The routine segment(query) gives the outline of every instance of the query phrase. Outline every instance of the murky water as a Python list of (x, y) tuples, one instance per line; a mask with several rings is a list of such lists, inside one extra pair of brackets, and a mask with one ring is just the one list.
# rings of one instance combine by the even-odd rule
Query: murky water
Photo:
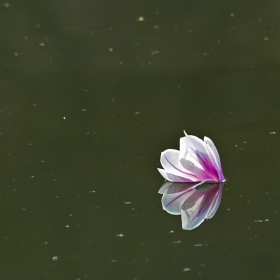
[[(1, 247), (0, 279), (81, 279), (273, 279), (280, 277), (279, 228), (279, 175), (280, 51), (280, 32), (279, 3), (275, 1), (258, 2), (250, 1), (103, 1), (17, 1), (1, 3), (0, 8), (1, 51), (0, 142), (2, 184), (0, 194)], [(220, 206), (215, 216), (192, 231), (182, 231), (180, 217), (170, 215), (162, 210), (161, 197), (158, 192), (164, 181), (158, 172), (160, 152), (170, 148), (177, 149), (184, 130), (199, 137), (208, 136), (215, 142), (220, 154), (226, 179)]]

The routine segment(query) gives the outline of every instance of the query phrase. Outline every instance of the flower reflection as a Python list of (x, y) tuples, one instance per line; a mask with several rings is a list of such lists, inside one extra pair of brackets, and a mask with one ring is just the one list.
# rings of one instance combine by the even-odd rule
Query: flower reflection
[(196, 184), (192, 183), (177, 183), (165, 182), (158, 192), (163, 195), (162, 198), (162, 205), (164, 210), (173, 215), (181, 215), (182, 223), (182, 228), (187, 230), (191, 230), (197, 227), (206, 219), (211, 219), (215, 214), (220, 204), (224, 182), (221, 183), (211, 184), (204, 183), (208, 180), (205, 180), (200, 183)]

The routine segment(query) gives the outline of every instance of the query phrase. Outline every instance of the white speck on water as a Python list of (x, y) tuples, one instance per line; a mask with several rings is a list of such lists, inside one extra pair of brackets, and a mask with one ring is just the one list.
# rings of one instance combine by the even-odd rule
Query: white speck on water
[(259, 222), (259, 223), (264, 221), (262, 220), (256, 220), (253, 222)]
[(269, 37), (264, 37), (264, 40), (267, 41), (269, 40)]
[(205, 52), (204, 51), (203, 56), (208, 56), (208, 54), (209, 53)]
[(46, 45), (45, 44), (44, 42), (40, 42), (39, 45), (40, 46), (42, 47)]
[(191, 29), (189, 29), (188, 32), (191, 33), (194, 31)]
[(69, 228), (69, 225), (64, 226), (68, 228)]
[(226, 210), (230, 211), (232, 209), (229, 208)]
[(145, 20), (144, 16), (139, 16), (136, 20), (136, 21), (140, 21), (141, 22)]
[(124, 204), (131, 204), (131, 202), (124, 202)]
[(159, 50), (154, 50), (156, 51), (152, 51), (151, 54), (151, 55), (155, 55), (159, 54)]
[(63, 117), (64, 121), (66, 118), (67, 117)]
[(58, 257), (57, 256), (53, 256), (52, 259), (54, 261), (58, 261)]
[(109, 51), (112, 52), (115, 50), (113, 48), (109, 48)]
[(194, 244), (195, 247), (199, 247), (203, 245), (201, 244)]
[(140, 111), (136, 112), (133, 114), (137, 115), (141, 113)]
[(10, 3), (4, 3), (4, 7), (6, 7), (6, 8), (10, 7)]
[(114, 259), (110, 261), (113, 263), (117, 261), (117, 260)]
[(187, 267), (183, 268), (183, 270), (184, 272), (189, 271), (192, 269), (188, 267)]
[(117, 234), (116, 237), (123, 237), (125, 235), (121, 233), (119, 234)]
[(154, 25), (154, 28), (157, 29), (160, 27), (158, 25)]
[(275, 132), (270, 132), (271, 135), (272, 133), (272, 135), (277, 133)]
[(171, 230), (170, 233), (174, 233), (174, 230)]
[(39, 28), (42, 26), (38, 23), (37, 25), (36, 23), (36, 27)]
[(15, 51), (14, 56), (18, 56), (20, 54), (16, 52)]
[(234, 17), (236, 15), (234, 13), (230, 13), (230, 17)]

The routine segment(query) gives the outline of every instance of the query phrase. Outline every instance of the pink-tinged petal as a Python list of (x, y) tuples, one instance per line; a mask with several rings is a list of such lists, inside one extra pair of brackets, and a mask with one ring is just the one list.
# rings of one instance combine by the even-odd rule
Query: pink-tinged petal
[(206, 137), (204, 137), (204, 141), (206, 145), (206, 148), (210, 156), (212, 161), (215, 165), (217, 169), (219, 177), (219, 181), (224, 181), (225, 179), (222, 169), (221, 163), (220, 159), (219, 154), (213, 142), (210, 138)]
[(191, 173), (196, 175), (200, 180), (198, 181), (202, 181), (210, 177), (210, 175), (201, 168), (200, 167), (199, 168), (200, 164), (195, 158), (189, 157), (187, 155), (187, 158), (181, 158), (180, 161), (181, 165), (187, 170)]
[(185, 169), (180, 162), (180, 151), (170, 149), (163, 152), (162, 151), (161, 158), (161, 163), (166, 173), (176, 175), (174, 176), (180, 177), (186, 179), (181, 182), (191, 182), (200, 181), (198, 177), (194, 174)]
[(188, 147), (188, 151), (187, 158), (185, 159), (192, 161), (197, 167), (205, 172), (205, 177), (210, 178), (217, 182), (219, 181), (219, 177), (217, 169), (212, 160), (206, 148), (206, 145), (202, 140), (195, 136), (189, 136), (189, 135), (183, 139), (186, 143)]

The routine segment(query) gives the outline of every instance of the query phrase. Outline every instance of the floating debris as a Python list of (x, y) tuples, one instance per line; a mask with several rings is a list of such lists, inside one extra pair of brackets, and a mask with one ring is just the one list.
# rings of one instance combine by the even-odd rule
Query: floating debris
[(154, 50), (156, 51), (152, 51), (151, 54), (151, 55), (155, 55), (159, 54), (159, 50)]
[(183, 270), (184, 272), (189, 271), (192, 269), (188, 267), (187, 267), (183, 268)]
[(146, 19), (142, 16), (139, 16), (136, 20), (136, 21), (140, 21), (141, 22), (145, 20)]

